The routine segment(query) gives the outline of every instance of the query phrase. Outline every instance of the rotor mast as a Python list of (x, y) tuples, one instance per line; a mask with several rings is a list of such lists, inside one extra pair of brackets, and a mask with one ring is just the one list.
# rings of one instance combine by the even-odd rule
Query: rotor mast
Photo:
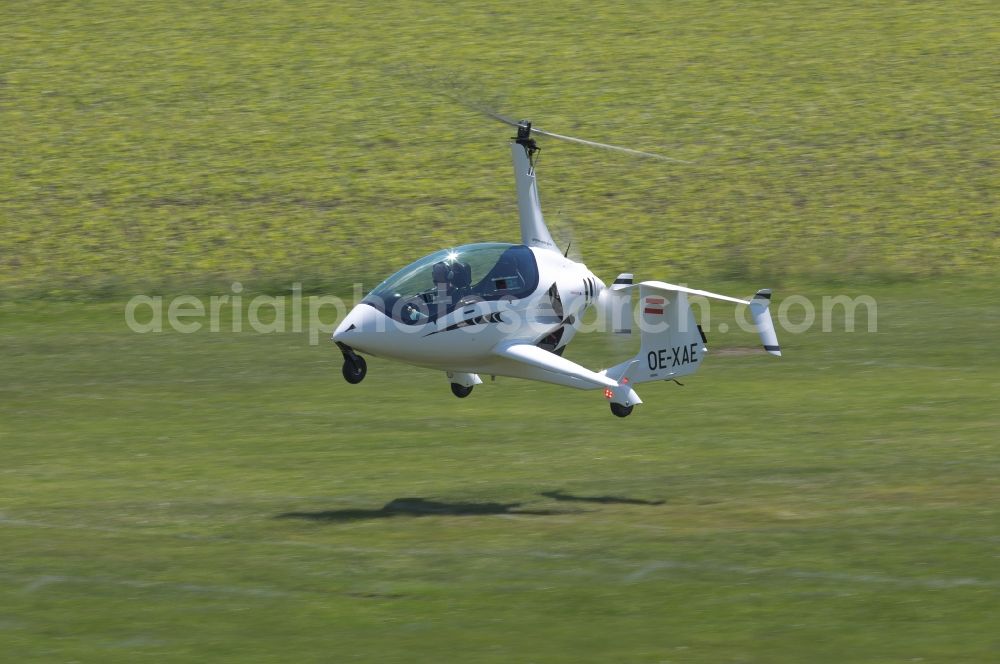
[(531, 122), (522, 121), (517, 124), (518, 134), (512, 140), (511, 147), (516, 183), (522, 243), (528, 246), (559, 251), (546, 226), (541, 208), (534, 167), (535, 157), (540, 150), (535, 141), (531, 136)]

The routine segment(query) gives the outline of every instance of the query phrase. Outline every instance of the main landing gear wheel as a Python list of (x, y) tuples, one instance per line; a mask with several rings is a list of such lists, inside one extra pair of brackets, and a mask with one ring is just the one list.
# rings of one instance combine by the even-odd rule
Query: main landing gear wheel
[(348, 383), (353, 384), (358, 384), (365, 378), (367, 370), (366, 362), (363, 357), (357, 355), (345, 356), (344, 363), (342, 369), (343, 376)]
[(610, 404), (610, 408), (613, 414), (619, 417), (627, 417), (632, 411), (634, 406), (630, 405), (629, 406), (625, 406), (621, 404), (612, 402)]
[(464, 398), (470, 395), (473, 390), (473, 386), (464, 386), (457, 383), (451, 383), (451, 389), (454, 395), (459, 398)]

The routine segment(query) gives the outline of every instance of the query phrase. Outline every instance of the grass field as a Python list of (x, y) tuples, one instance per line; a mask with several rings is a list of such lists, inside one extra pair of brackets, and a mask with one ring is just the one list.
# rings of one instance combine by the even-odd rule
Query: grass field
[[(998, 308), (997, 137), (1000, 133), (1000, 6), (995, 2), (564, 2), (119, 2), (0, 2), (0, 660), (14, 662), (341, 662), (979, 662), (1000, 661), (1000, 490)], [(784, 334), (782, 360), (755, 353), (756, 337), (708, 331), (715, 355), (684, 385), (646, 385), (642, 405), (626, 421), (613, 417), (599, 395), (500, 378), (457, 401), (441, 375), (371, 359), (364, 384), (344, 384), (337, 350), (300, 334), (130, 332), (123, 305), (133, 294), (228, 294), (234, 280), (253, 293), (346, 293), (434, 250), (472, 241), (516, 241), (516, 209), (506, 129), (449, 97), (485, 104), (546, 129), (688, 159), (693, 165), (653, 163), (546, 141), (538, 170), (543, 206), (553, 234), (606, 280), (621, 272), (737, 294), (770, 285), (778, 297), (870, 294), (878, 300), (878, 329)], [(631, 355), (621, 343), (586, 335), (567, 355), (595, 369)]]
[(0, 296), (102, 299), (138, 291), (208, 290), (235, 278), (258, 290), (300, 281), (312, 291), (383, 277), (385, 264), (448, 245), (513, 237), (515, 206), (505, 128), (441, 96), (452, 90), (552, 130), (694, 160), (691, 166), (644, 162), (548, 141), (540, 169), (543, 203), (558, 241), (574, 240), (596, 272), (609, 277), (630, 268), (663, 277), (760, 279), (893, 280), (956, 274), (996, 275), (1000, 250), (996, 210), (1000, 5), (992, 1), (839, 3), (820, 2), (544, 3), (515, 0), (496, 3), (143, 2), (92, 1), (0, 3)]
[[(784, 334), (785, 357), (717, 353), (684, 387), (653, 383), (640, 391), (646, 403), (625, 421), (611, 416), (600, 395), (505, 379), (478, 387), (470, 399), (456, 400), (442, 375), (371, 359), (367, 381), (351, 387), (340, 378), (336, 348), (309, 345), (305, 334), (134, 334), (124, 326), (121, 303), (0, 305), (0, 443), (2, 454), (0, 509), (0, 651), (11, 662), (257, 661), (694, 662), (989, 662), (1000, 656), (996, 625), (1000, 601), (997, 411), (1000, 363), (994, 344), (999, 312), (990, 289), (947, 283), (883, 287), (870, 292), (878, 301), (878, 332)], [(629, 349), (588, 335), (567, 355), (596, 368), (626, 355)], [(751, 346), (752, 337), (715, 334), (714, 350)], [(813, 300), (833, 290), (812, 289)]]

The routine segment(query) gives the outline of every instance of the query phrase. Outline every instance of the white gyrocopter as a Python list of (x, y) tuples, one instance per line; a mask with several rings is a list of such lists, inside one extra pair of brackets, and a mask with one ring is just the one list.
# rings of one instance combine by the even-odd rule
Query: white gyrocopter
[[(781, 355), (769, 309), (771, 290), (761, 289), (750, 301), (658, 281), (633, 282), (632, 274), (620, 274), (609, 287), (583, 264), (568, 258), (555, 244), (545, 224), (541, 210), (534, 169), (538, 149), (533, 133), (647, 157), (670, 158), (556, 134), (491, 113), (493, 117), (518, 128), (511, 144), (520, 219), (521, 243), (479, 243), (448, 248), (428, 255), (396, 272), (373, 290), (340, 323), (331, 337), (344, 355), (343, 374), (348, 383), (361, 383), (368, 369), (359, 352), (445, 372), (455, 396), (464, 398), (482, 381), (479, 375), (502, 376), (540, 381), (586, 390), (601, 390), (613, 413), (623, 418), (641, 401), (634, 386), (651, 381), (673, 380), (697, 371), (709, 349), (688, 302), (688, 294), (747, 305), (766, 352)], [(583, 313), (594, 305), (612, 333), (631, 334), (633, 322), (640, 328), (641, 348), (635, 356), (602, 371), (593, 371), (561, 356), (581, 326)], [(638, 289), (639, 306), (633, 311), (632, 295)]]

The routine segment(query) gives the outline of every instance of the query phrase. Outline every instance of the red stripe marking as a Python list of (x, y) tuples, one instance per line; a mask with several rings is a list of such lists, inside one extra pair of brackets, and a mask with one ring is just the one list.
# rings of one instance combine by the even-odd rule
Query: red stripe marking
[(647, 297), (645, 301), (649, 304), (665, 304), (666, 300), (664, 298), (656, 297)]
[(654, 314), (663, 315), (664, 311), (663, 309), (659, 309), (647, 307), (645, 308), (644, 309), (644, 313), (649, 314)]

